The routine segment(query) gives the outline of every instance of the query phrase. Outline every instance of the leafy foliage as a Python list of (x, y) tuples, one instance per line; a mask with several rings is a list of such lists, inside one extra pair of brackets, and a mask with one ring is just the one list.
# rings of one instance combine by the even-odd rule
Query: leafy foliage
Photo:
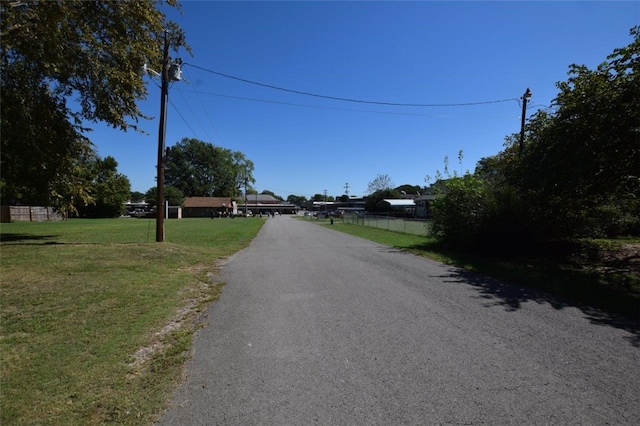
[(395, 190), (401, 194), (404, 192), (406, 194), (417, 194), (425, 191), (424, 190), (424, 189), (418, 185), (413, 185), (405, 184), (395, 188)]
[(322, 194), (316, 193), (318, 194), (314, 194), (314, 195), (311, 199), (312, 202), (325, 202), (323, 201), (331, 202), (335, 201), (335, 198), (332, 196), (326, 196), (323, 194)]
[(136, 202), (140, 202), (144, 201), (146, 195), (138, 191), (132, 191), (130, 194), (130, 201), (135, 203)]
[(549, 236), (596, 235), (603, 233), (608, 223), (639, 209), (638, 198), (640, 194), (640, 107), (640, 26), (630, 30), (635, 39), (629, 46), (615, 50), (595, 71), (575, 64), (570, 66), (568, 81), (556, 84), (560, 91), (554, 102), (555, 114), (540, 112), (533, 117), (529, 126), (525, 154), (511, 178), (527, 199), (539, 206), (540, 219), (558, 221), (561, 229), (552, 229)]
[(246, 182), (256, 182), (252, 175), (254, 167), (253, 163), (245, 157), (243, 153), (223, 148), (192, 138), (185, 138), (167, 150), (165, 165), (165, 183), (178, 189), (186, 196), (202, 196), (235, 197), (239, 196)]
[(2, 198), (4, 202), (11, 203), (52, 205), (56, 207), (67, 205), (69, 210), (72, 197), (78, 200), (88, 200), (86, 181), (77, 172), (78, 160), (84, 157), (93, 155), (93, 149), (88, 139), (83, 136), (74, 125), (67, 121), (65, 109), (49, 96), (47, 88), (37, 84), (31, 87), (30, 95), (25, 96), (24, 92), (30, 83), (25, 76), (14, 77), (11, 72), (6, 72), (2, 67), (3, 80), (1, 88), (1, 104), (0, 125), (2, 130), (0, 160), (2, 172), (1, 182)]
[[(171, 186), (164, 186), (164, 198), (165, 202), (168, 202), (170, 206), (181, 206), (184, 201), (184, 195), (181, 190), (175, 187)], [(157, 187), (152, 187), (145, 193), (144, 198), (147, 203), (152, 206), (156, 206), (157, 202)]]
[(117, 217), (121, 215), (124, 208), (124, 203), (130, 198), (130, 183), (127, 177), (117, 172), (117, 161), (112, 157), (109, 156), (103, 159), (96, 157), (88, 161), (86, 165), (87, 174), (90, 178), (89, 185), (92, 202), (84, 206), (78, 206), (78, 212), (81, 216), (106, 218), (111, 217)]
[(287, 198), (286, 200), (288, 203), (296, 205), (301, 206), (308, 202), (307, 198), (305, 196), (301, 196), (290, 194)]
[[(1, 148), (2, 198), (10, 202), (48, 204), (72, 212), (76, 200), (82, 204), (89, 200), (87, 182), (78, 175), (77, 161), (95, 154), (82, 123), (102, 121), (116, 128), (124, 129), (135, 128), (139, 119), (144, 117), (136, 103), (147, 95), (142, 67), (146, 62), (160, 69), (164, 28), (171, 28), (174, 47), (185, 44), (183, 34), (175, 24), (167, 22), (152, 0), (128, 2), (28, 1), (0, 2), (0, 12), (2, 16), (0, 64), (2, 76), (0, 125), (2, 129)], [(166, 5), (177, 6), (176, 0), (167, 0)], [(74, 97), (75, 103), (67, 102)]]
[[(524, 154), (520, 155), (517, 147), (518, 135), (506, 137), (504, 152), (478, 161), (474, 176), (467, 175), (446, 180), (439, 188), (440, 196), (434, 203), (434, 232), (442, 243), (464, 249), (514, 251), (528, 250), (545, 242), (582, 237), (595, 237), (640, 234), (640, 123), (640, 26), (630, 30), (634, 40), (629, 46), (616, 50), (595, 71), (579, 65), (570, 65), (568, 81), (556, 83), (560, 91), (553, 103), (554, 112), (538, 111), (527, 124)], [(448, 165), (445, 159), (445, 174)]]
[(444, 193), (432, 203), (432, 212), (434, 221), (432, 229), (433, 235), (448, 246), (459, 248), (476, 247), (480, 241), (486, 212), (486, 197), (487, 189), (485, 185), (480, 179), (468, 174), (462, 177), (452, 178), (444, 182)]

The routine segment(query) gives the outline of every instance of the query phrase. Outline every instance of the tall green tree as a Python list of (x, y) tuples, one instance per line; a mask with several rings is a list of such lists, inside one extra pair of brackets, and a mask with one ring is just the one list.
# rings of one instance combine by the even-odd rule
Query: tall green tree
[(486, 185), (479, 179), (469, 174), (462, 177), (455, 177), (448, 179), (441, 185), (440, 196), (434, 200), (432, 205), (433, 219), (432, 231), (434, 236), (447, 246), (458, 248), (477, 248), (479, 244), (483, 226), (486, 216), (487, 205), (486, 200)]
[(130, 194), (130, 201), (133, 203), (141, 202), (144, 201), (145, 195), (142, 193), (138, 191), (132, 191)]
[(413, 185), (405, 184), (395, 188), (395, 190), (401, 194), (402, 196), (402, 193), (415, 195), (416, 194), (424, 191), (423, 188), (418, 185)]
[[(77, 175), (76, 162), (83, 157), (92, 155), (93, 148), (85, 134), (87, 130), (84, 124), (99, 121), (123, 130), (136, 128), (139, 119), (144, 118), (136, 103), (145, 98), (147, 91), (142, 67), (145, 63), (160, 70), (164, 29), (171, 30), (173, 47), (184, 44), (183, 33), (175, 23), (167, 22), (156, 1), (150, 0), (118, 2), (104, 1), (0, 1), (0, 44), (0, 69), (2, 76), (0, 112), (1, 146), (0, 155), (2, 199), (7, 201), (73, 207), (68, 200), (85, 200), (88, 189)], [(163, 4), (178, 6), (177, 0), (166, 0)]]
[(87, 173), (90, 177), (90, 193), (92, 201), (83, 206), (78, 206), (78, 212), (81, 216), (100, 217), (104, 218), (120, 216), (124, 210), (124, 205), (129, 199), (131, 192), (130, 180), (125, 176), (117, 171), (118, 162), (112, 157), (108, 156), (103, 159), (96, 157), (87, 162), (86, 167)]
[(296, 205), (301, 206), (308, 202), (308, 200), (305, 196), (301, 196), (292, 194), (289, 194), (286, 200), (288, 203)]
[(165, 165), (165, 183), (178, 189), (186, 196), (203, 196), (236, 197), (242, 194), (245, 182), (249, 183), (255, 181), (252, 175), (254, 167), (252, 162), (240, 152), (223, 148), (192, 138), (184, 138), (167, 150)]
[[(164, 198), (165, 202), (168, 202), (170, 206), (181, 206), (184, 201), (184, 195), (181, 190), (172, 186), (164, 186)], [(157, 202), (157, 187), (152, 187), (146, 192), (144, 196), (145, 202), (152, 206), (156, 206)]]
[(520, 155), (518, 134), (506, 137), (504, 151), (479, 161), (474, 174), (448, 179), (438, 190), (439, 197), (433, 205), (435, 235), (444, 243), (464, 249), (492, 250), (513, 253), (529, 250), (539, 243), (586, 236), (592, 237), (640, 234), (640, 120), (640, 26), (631, 30), (633, 41), (629, 46), (617, 49), (593, 71), (582, 65), (570, 65), (568, 81), (556, 83), (560, 92), (554, 100), (552, 109), (535, 113), (527, 125), (524, 152)]
[(528, 127), (524, 156), (518, 163), (511, 180), (539, 209), (539, 226), (543, 226), (542, 222), (552, 222), (561, 226), (548, 231), (590, 235), (621, 232), (619, 220), (625, 221), (634, 211), (637, 218), (640, 193), (640, 64), (640, 26), (630, 30), (634, 39), (630, 45), (615, 50), (593, 71), (582, 65), (570, 65), (568, 81), (557, 83), (560, 92), (554, 101), (555, 113), (539, 111), (532, 119)]

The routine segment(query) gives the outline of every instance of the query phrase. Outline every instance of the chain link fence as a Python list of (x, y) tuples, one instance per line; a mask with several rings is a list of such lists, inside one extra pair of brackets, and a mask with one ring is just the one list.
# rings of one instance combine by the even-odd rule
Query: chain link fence
[(407, 234), (425, 236), (430, 236), (432, 221), (428, 219), (424, 219), (402, 218), (389, 216), (371, 215), (367, 215), (345, 214), (343, 218), (344, 223), (372, 227)]

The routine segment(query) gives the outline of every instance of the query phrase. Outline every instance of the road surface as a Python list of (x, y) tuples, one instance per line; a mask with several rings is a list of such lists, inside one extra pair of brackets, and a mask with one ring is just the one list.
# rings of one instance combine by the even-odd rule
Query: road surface
[(285, 217), (270, 218), (250, 247), (231, 257), (221, 271), (221, 280), (227, 283), (220, 300), (209, 307), (205, 327), (196, 334), (192, 361), (187, 364), (186, 379), (159, 425), (324, 425), (549, 424), (640, 425), (640, 336), (637, 325), (595, 310), (577, 307), (546, 295), (493, 281), (449, 266), (334, 231), (331, 227)]

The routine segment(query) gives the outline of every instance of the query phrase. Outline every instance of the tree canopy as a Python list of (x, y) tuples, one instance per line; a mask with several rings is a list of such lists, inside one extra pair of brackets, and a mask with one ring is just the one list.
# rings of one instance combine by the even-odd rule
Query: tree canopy
[(640, 143), (640, 26), (630, 31), (633, 41), (628, 46), (616, 49), (594, 70), (574, 64), (569, 67), (569, 80), (557, 83), (559, 93), (553, 102), (551, 110), (541, 110), (534, 114), (525, 128), (524, 152), (520, 155), (517, 135), (507, 136), (504, 151), (478, 162), (474, 176), (455, 177), (446, 181), (434, 208), (435, 230), (444, 242), (467, 248), (486, 247), (490, 243), (508, 250), (517, 246), (524, 249), (529, 243), (584, 237), (595, 237), (640, 234)]
[[(560, 91), (553, 103), (554, 113), (539, 111), (528, 124), (524, 156), (516, 164), (510, 179), (529, 199), (541, 207), (540, 216), (563, 222), (563, 228), (578, 233), (591, 234), (602, 231), (609, 233), (616, 231), (610, 225), (633, 212), (637, 215), (640, 199), (640, 56), (640, 26), (630, 30), (634, 40), (626, 47), (616, 49), (593, 71), (582, 65), (570, 65), (568, 81), (556, 84)], [(544, 211), (553, 212), (551, 216), (545, 215)]]
[[(183, 33), (177, 25), (167, 21), (154, 0), (124, 2), (36, 1), (0, 2), (1, 25), (0, 34), (1, 51), (0, 66), (2, 78), (0, 113), (1, 139), (2, 197), (10, 202), (37, 203), (56, 206), (61, 200), (86, 199), (89, 189), (74, 174), (74, 165), (81, 157), (93, 155), (93, 147), (85, 134), (88, 130), (83, 123), (102, 122), (123, 130), (136, 128), (139, 119), (144, 118), (136, 102), (145, 98), (147, 91), (142, 67), (146, 63), (160, 70), (164, 29), (170, 29), (174, 48), (184, 44)], [(161, 3), (178, 7), (177, 0), (166, 0)]]
[[(164, 191), (164, 201), (167, 202), (171, 206), (181, 206), (184, 201), (184, 194), (178, 189), (172, 186), (165, 186)], [(157, 187), (152, 187), (145, 193), (144, 197), (145, 201), (151, 206), (157, 206)]]
[(301, 206), (308, 202), (308, 199), (304, 196), (302, 196), (291, 194), (287, 197), (286, 201), (291, 204), (298, 205), (296, 206)]
[(253, 162), (249, 160), (240, 152), (223, 148), (192, 138), (184, 138), (167, 150), (165, 162), (165, 184), (179, 189), (186, 197), (200, 196), (236, 197), (242, 194), (245, 183), (251, 183), (256, 182), (252, 175), (254, 167)]
[(332, 196), (327, 196), (323, 194), (317, 193), (318, 194), (314, 194), (310, 201), (315, 202), (331, 202), (335, 201), (334, 197)]
[(132, 191), (129, 198), (132, 203), (143, 202), (145, 199), (145, 194), (142, 193), (138, 191)]
[(571, 65), (568, 80), (557, 84), (560, 92), (554, 102), (557, 111), (553, 114), (540, 112), (530, 121), (526, 155), (522, 162), (522, 183), (529, 188), (534, 186), (532, 180), (543, 187), (549, 197), (559, 196), (568, 201), (586, 201), (597, 202), (599, 198), (608, 194), (619, 196), (632, 193), (638, 193), (640, 168), (640, 148), (638, 141), (640, 134), (640, 26), (631, 30), (636, 39), (627, 47), (618, 49), (593, 71), (582, 65)]
[(112, 157), (108, 156), (103, 159), (96, 157), (89, 160), (86, 164), (86, 168), (89, 178), (88, 182), (90, 188), (89, 192), (92, 198), (92, 202), (77, 208), (79, 215), (90, 217), (118, 217), (123, 212), (124, 204), (129, 198), (131, 194), (129, 179), (122, 174), (117, 172), (118, 162)]

